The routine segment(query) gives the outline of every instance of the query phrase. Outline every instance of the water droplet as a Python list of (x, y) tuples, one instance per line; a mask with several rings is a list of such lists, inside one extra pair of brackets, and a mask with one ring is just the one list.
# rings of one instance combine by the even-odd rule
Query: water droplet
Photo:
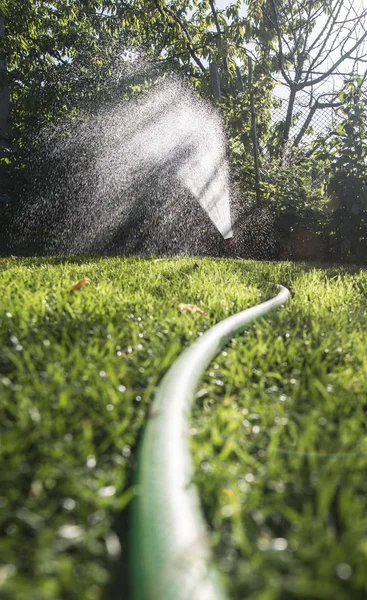
[(82, 537), (84, 532), (82, 528), (80, 526), (76, 525), (63, 525), (58, 531), (59, 536), (65, 539), (73, 540)]
[(106, 486), (102, 487), (98, 490), (98, 495), (101, 497), (109, 497), (113, 496), (116, 492), (116, 490), (115, 486), (111, 485), (110, 486)]
[(76, 504), (75, 500), (71, 498), (65, 498), (62, 503), (63, 508), (64, 508), (69, 511), (71, 511), (75, 508)]
[(34, 422), (38, 422), (41, 420), (41, 416), (38, 410), (34, 407), (30, 407), (28, 411), (29, 414), (31, 418)]
[(288, 547), (288, 543), (286, 539), (284, 538), (276, 538), (272, 541), (271, 548), (277, 551), (285, 551)]
[(234, 512), (234, 509), (232, 505), (228, 504), (225, 504), (221, 509), (221, 513), (223, 517), (228, 518), (232, 516)]
[(131, 449), (129, 445), (124, 445), (124, 447), (122, 449), (122, 453), (124, 457), (129, 457), (131, 454)]
[(117, 535), (112, 531), (106, 536), (105, 540), (107, 551), (110, 557), (115, 558), (119, 557), (121, 553), (121, 548), (119, 539)]
[(353, 571), (350, 565), (346, 563), (341, 563), (336, 566), (336, 573), (339, 578), (343, 580), (349, 580), (351, 576)]
[(16, 566), (12, 564), (8, 564), (6, 565), (2, 565), (0, 568), (0, 586), (2, 586), (6, 581), (8, 579), (15, 576), (17, 572)]
[(87, 459), (86, 464), (88, 468), (94, 468), (96, 465), (97, 464), (96, 459), (94, 456), (89, 456)]
[(279, 390), (278, 386), (274, 385), (270, 387), (269, 387), (267, 391), (271, 393), (275, 393)]

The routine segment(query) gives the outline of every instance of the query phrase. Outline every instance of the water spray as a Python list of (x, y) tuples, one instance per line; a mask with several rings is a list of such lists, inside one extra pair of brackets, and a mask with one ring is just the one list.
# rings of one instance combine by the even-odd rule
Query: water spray
[(30, 238), (37, 237), (38, 231), (47, 231), (47, 250), (55, 254), (88, 254), (108, 251), (139, 254), (177, 254), (195, 254), (199, 251), (216, 253), (215, 228), (224, 237), (232, 237), (230, 201), (232, 191), (225, 145), (225, 134), (219, 113), (205, 101), (197, 98), (188, 87), (174, 76), (151, 85), (148, 90), (125, 102), (109, 102), (77, 121), (62, 123), (57, 129), (45, 130), (37, 147), (39, 154), (32, 157), (32, 172), (43, 174), (34, 178), (37, 184), (26, 207), (19, 214), (19, 230)]

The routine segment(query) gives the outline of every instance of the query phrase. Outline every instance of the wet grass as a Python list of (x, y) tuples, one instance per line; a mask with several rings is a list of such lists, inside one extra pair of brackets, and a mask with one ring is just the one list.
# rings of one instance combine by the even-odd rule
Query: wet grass
[[(367, 519), (367, 419), (367, 272), (329, 268), (307, 270), (295, 267), (277, 278), (292, 289), (293, 297), (286, 307), (250, 328), (219, 356), (202, 381), (192, 425), (193, 450), (197, 466), (197, 479), (208, 521), (213, 531), (212, 539), (220, 570), (224, 575), (231, 597), (268, 600), (301, 599), (357, 599), (366, 597)], [(261, 270), (273, 278), (273, 268), (263, 265)]]
[[(137, 442), (159, 380), (184, 347), (220, 319), (274, 295), (273, 281), (290, 286), (294, 297), (286, 307), (238, 337), (212, 365), (201, 384), (192, 426), (192, 438), (198, 481), (208, 521), (213, 531), (213, 543), (218, 562), (233, 598), (365, 598), (366, 519), (365, 476), (367, 445), (365, 441), (367, 272), (333, 267), (206, 259), (81, 258), (69, 259), (13, 259), (0, 263), (0, 393), (1, 397), (0, 442), (0, 596), (5, 600), (96, 600), (112, 597), (111, 578), (128, 561), (126, 511), (132, 496), (131, 476)], [(208, 313), (208, 318), (179, 311), (180, 302), (196, 304)], [(91, 284), (71, 296), (71, 285), (86, 275)], [(120, 578), (116, 589), (126, 598), (129, 593)]]
[[(127, 562), (126, 527), (120, 528), (116, 519), (131, 499), (131, 474), (135, 447), (157, 384), (183, 347), (218, 320), (248, 304), (256, 303), (261, 289), (256, 283), (244, 287), (242, 274), (246, 269), (230, 261), (184, 259), (170, 260), (109, 258), (40, 259), (12, 259), (0, 262), (0, 322), (1, 342), (0, 365), (0, 527), (0, 593), (3, 600), (54, 600), (58, 599), (93, 600), (111, 596), (109, 584), (112, 572)], [(209, 313), (209, 319), (181, 312), (177, 305), (182, 302), (197, 304)], [(86, 275), (91, 284), (70, 295), (71, 285)], [(123, 582), (117, 584), (121, 595)]]

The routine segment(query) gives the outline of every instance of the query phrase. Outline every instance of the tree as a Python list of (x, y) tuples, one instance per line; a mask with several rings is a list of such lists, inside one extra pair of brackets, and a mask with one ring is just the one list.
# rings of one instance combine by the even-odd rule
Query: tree
[(316, 153), (317, 159), (325, 164), (329, 172), (328, 189), (332, 202), (330, 221), (330, 245), (335, 257), (340, 260), (365, 260), (367, 243), (367, 100), (362, 91), (363, 77), (355, 77), (346, 85), (345, 90), (338, 95), (342, 105), (339, 110), (341, 114), (341, 121), (325, 140), (318, 147)]
[(261, 7), (262, 19), (270, 37), (270, 42), (261, 44), (259, 55), (269, 58), (271, 74), (279, 74), (282, 78), (282, 82), (289, 90), (287, 111), (282, 134), (282, 144), (283, 152), (289, 141), (290, 131), (297, 98), (301, 95), (308, 100), (308, 112), (299, 133), (293, 142), (293, 146), (298, 146), (316, 111), (327, 108), (341, 106), (338, 97), (339, 89), (333, 92), (325, 91), (325, 82), (334, 76), (341, 75), (341, 69), (347, 65), (348, 73), (355, 74), (359, 64), (367, 61), (367, 49), (366, 45), (367, 33), (367, 10), (360, 12), (356, 9), (352, 0), (276, 0), (266, 0)]
[[(111, 3), (95, 0), (76, 0), (72, 2), (55, 1), (51, 3), (28, 0), (4, 0), (7, 13), (7, 34), (5, 40), (5, 49), (7, 54), (9, 87), (12, 101), (11, 121), (14, 129), (18, 132), (24, 128), (25, 124), (42, 116), (47, 110), (45, 104), (40, 105), (39, 98), (46, 100), (49, 80), (60, 66), (69, 64), (82, 48), (93, 48), (97, 51), (102, 37), (111, 25), (106, 15), (98, 15), (100, 8), (103, 12)], [(50, 89), (50, 95), (56, 90)]]
[(9, 146), (9, 110), (10, 106), (9, 101), (9, 94), (7, 82), (6, 61), (5, 49), (4, 49), (3, 45), (5, 34), (5, 21), (2, 4), (0, 2), (0, 158), (6, 157)]

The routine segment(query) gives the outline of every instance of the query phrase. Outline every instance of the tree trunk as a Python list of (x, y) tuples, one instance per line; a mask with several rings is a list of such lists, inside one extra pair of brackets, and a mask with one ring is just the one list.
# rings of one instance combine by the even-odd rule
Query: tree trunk
[(260, 185), (260, 175), (259, 154), (257, 134), (257, 129), (256, 114), (254, 100), (253, 88), (252, 73), (252, 59), (248, 56), (248, 81), (250, 97), (251, 120), (252, 126), (251, 130), (253, 145), (254, 162), (255, 176), (255, 187), (257, 203), (260, 204), (261, 200)]
[(294, 141), (293, 146), (294, 147), (298, 147), (298, 146), (310, 124), (314, 114), (315, 114), (317, 107), (316, 103), (314, 106), (312, 106), (300, 130)]
[(210, 78), (211, 86), (214, 97), (217, 101), (221, 99), (221, 87), (218, 68), (217, 64), (213, 62), (212, 61), (209, 65)]
[(9, 122), (9, 113), (10, 107), (9, 96), (9, 92), (6, 79), (6, 61), (5, 52), (3, 48), (3, 40), (5, 35), (4, 20), (4, 16), (0, 14), (0, 158), (6, 156), (9, 148), (9, 135), (10, 131)]
[(292, 119), (295, 100), (296, 94), (296, 88), (292, 86), (290, 90), (290, 95), (288, 103), (286, 118), (284, 126), (283, 134), (282, 139), (282, 150), (281, 148), (282, 158), (284, 156), (289, 138), (290, 131)]
[(219, 37), (219, 47), (223, 60), (223, 65), (225, 72), (228, 72), (228, 63), (227, 52), (221, 29), (219, 23), (216, 9), (215, 4), (215, 0), (209, 0), (210, 5), (218, 35)]
[(239, 66), (236, 66), (236, 74), (237, 78), (238, 88), (240, 92), (244, 92), (245, 91), (244, 84), (240, 68)]

